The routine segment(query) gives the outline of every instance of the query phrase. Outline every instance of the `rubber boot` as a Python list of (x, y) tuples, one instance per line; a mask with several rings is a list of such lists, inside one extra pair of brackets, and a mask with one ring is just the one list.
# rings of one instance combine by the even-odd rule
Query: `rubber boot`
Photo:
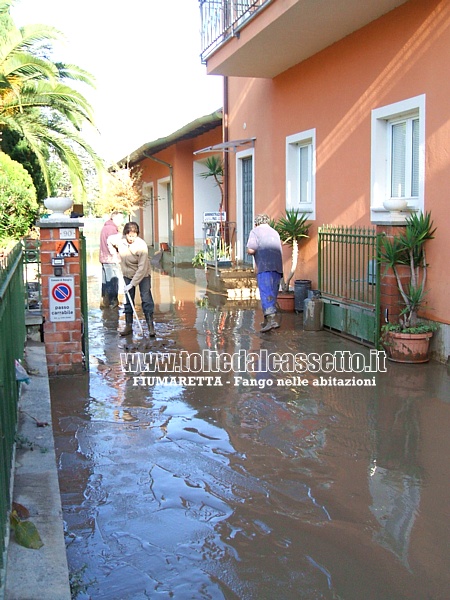
[(103, 296), (102, 296), (100, 304), (100, 309), (106, 309), (110, 307), (110, 305), (109, 296), (107, 295)]
[(123, 330), (119, 332), (120, 336), (127, 336), (131, 334), (133, 330), (132, 328), (133, 320), (133, 314), (125, 314), (126, 324)]
[(145, 314), (145, 318), (148, 326), (149, 336), (151, 337), (155, 337), (155, 332), (153, 320), (153, 314)]
[(279, 324), (276, 320), (276, 313), (267, 315), (267, 321), (265, 325), (261, 328), (260, 332), (267, 332), (271, 330), (272, 329), (279, 328)]

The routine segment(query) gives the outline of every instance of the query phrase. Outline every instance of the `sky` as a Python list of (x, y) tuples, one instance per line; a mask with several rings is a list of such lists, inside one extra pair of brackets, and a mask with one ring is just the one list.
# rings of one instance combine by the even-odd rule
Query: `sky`
[(222, 77), (206, 75), (206, 67), (200, 62), (200, 13), (198, 0), (17, 0), (11, 12), (15, 25), (20, 26), (37, 23), (54, 26), (66, 36), (64, 44), (54, 44), (55, 51), (53, 59), (75, 64), (91, 72), (96, 79), (96, 89), (91, 91), (86, 85), (80, 89), (93, 107), (98, 134), (91, 128), (83, 132), (85, 138), (107, 162), (117, 162), (144, 144), (168, 135), (199, 117), (212, 113), (222, 106)]

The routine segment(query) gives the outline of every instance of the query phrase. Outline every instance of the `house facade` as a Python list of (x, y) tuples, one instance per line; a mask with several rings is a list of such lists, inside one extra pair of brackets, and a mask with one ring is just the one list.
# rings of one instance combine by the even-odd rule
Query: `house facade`
[[(224, 118), (227, 140), (252, 139), (252, 143), (229, 154), (227, 177), (229, 218), (236, 222), (238, 258), (245, 259), (246, 215), (264, 212), (277, 219), (288, 208), (297, 208), (309, 214), (311, 237), (302, 244), (296, 277), (318, 283), (318, 229), (325, 224), (372, 228), (401, 224), (412, 211), (430, 212), (437, 228), (435, 239), (428, 246), (427, 306), (420, 316), (442, 324), (433, 342), (435, 356), (445, 361), (450, 353), (449, 308), (450, 278), (446, 267), (450, 253), (450, 238), (447, 234), (450, 175), (450, 80), (446, 75), (450, 61), (450, 3), (446, 0), (379, 0), (368, 3), (357, 0), (258, 0), (217, 2), (200, 0), (202, 23), (202, 58), (209, 74), (224, 75)], [(406, 200), (407, 208), (402, 212), (389, 210), (388, 200)]]
[(213, 113), (201, 117), (169, 135), (145, 144), (118, 162), (119, 166), (139, 170), (141, 174), (142, 191), (146, 205), (140, 209), (136, 219), (140, 223), (141, 234), (151, 250), (157, 251), (163, 250), (168, 259), (175, 264), (190, 263), (195, 254), (202, 248), (203, 238), (203, 212), (215, 211), (219, 209), (221, 195), (219, 190), (212, 179), (205, 179), (200, 175), (205, 172), (205, 153), (198, 156), (194, 152), (221, 143), (222, 137), (222, 110)]

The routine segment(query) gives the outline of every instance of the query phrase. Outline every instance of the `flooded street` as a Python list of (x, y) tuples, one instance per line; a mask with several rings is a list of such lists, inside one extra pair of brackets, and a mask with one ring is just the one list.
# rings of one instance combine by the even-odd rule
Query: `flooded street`
[(175, 377), (164, 380), (152, 376), (175, 373), (133, 372), (121, 355), (143, 352), (200, 354), (204, 349), (232, 355), (244, 351), (258, 355), (349, 352), (369, 356), (371, 350), (326, 332), (303, 332), (301, 315), (284, 313), (280, 329), (259, 335), (260, 307), (224, 305), (205, 295), (205, 273), (196, 269), (177, 269), (174, 274), (153, 273), (156, 338), (144, 341), (135, 326), (135, 340), (118, 337), (117, 328), (124, 318), (122, 311), (100, 311), (99, 267), (92, 266), (89, 279), (90, 375), (51, 379), (53, 418), (70, 571), (82, 578), (78, 599), (113, 600), (174, 599), (311, 600), (444, 600), (450, 597), (449, 518), (450, 458), (450, 378), (446, 366), (435, 363), (415, 366), (386, 363), (387, 371), (369, 374), (377, 385), (341, 387), (328, 382), (343, 373), (326, 373), (327, 385), (312, 385), (322, 373), (306, 373), (295, 380), (295, 373), (230, 371), (217, 378), (204, 368), (195, 374), (195, 382)]

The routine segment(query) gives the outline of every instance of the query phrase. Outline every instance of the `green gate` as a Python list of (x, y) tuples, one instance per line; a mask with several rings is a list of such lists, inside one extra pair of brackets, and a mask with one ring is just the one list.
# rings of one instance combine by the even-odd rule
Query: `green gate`
[(378, 346), (380, 323), (380, 277), (377, 261), (380, 237), (373, 228), (335, 226), (327, 225), (319, 228), (318, 251), (319, 273), (319, 286), (324, 302), (324, 327), (371, 346)]

